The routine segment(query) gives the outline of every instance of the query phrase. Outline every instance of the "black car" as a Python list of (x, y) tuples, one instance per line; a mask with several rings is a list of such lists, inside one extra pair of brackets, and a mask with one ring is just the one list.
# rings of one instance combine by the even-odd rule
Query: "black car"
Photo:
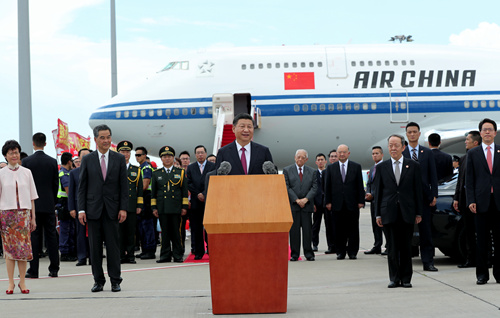
[[(434, 246), (440, 250), (443, 254), (464, 262), (466, 258), (466, 244), (464, 222), (461, 214), (453, 208), (453, 198), (458, 177), (458, 173), (454, 175), (439, 184), (438, 197), (435, 207), (431, 209), (432, 217), (432, 231)], [(415, 227), (413, 246), (418, 245), (418, 227)]]

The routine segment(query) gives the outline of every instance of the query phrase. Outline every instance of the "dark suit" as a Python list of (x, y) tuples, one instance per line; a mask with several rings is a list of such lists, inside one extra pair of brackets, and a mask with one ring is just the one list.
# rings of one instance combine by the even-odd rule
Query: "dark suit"
[(422, 187), (420, 167), (418, 163), (410, 159), (405, 158), (402, 163), (399, 186), (396, 182), (394, 173), (392, 160), (390, 159), (383, 162), (377, 166), (377, 172), (374, 181), (376, 189), (374, 201), (376, 216), (381, 218), (384, 227), (387, 240), (389, 275), (391, 281), (397, 283), (410, 283), (412, 275), (411, 244), (415, 220), (417, 215), (422, 215)]
[[(86, 258), (88, 257), (89, 245), (86, 230), (86, 226), (81, 224), (77, 219), (76, 224), (76, 241), (77, 257), (79, 262), (86, 262)], [(68, 206), (70, 211), (74, 209), (78, 215), (78, 189), (80, 172), (80, 168), (77, 168), (70, 171), (70, 179), (68, 199)]]
[[(370, 206), (371, 217), (372, 223), (372, 229), (374, 236), (374, 243), (373, 248), (379, 251), (381, 251), (383, 240), (383, 232), (382, 228), (377, 225), (376, 220), (375, 207), (372, 199)], [(376, 187), (374, 184), (374, 178), (377, 172), (375, 165), (370, 168), (368, 175), (368, 180), (366, 186), (366, 193), (370, 193), (374, 198), (376, 193)]]
[(23, 160), (22, 165), (31, 170), (39, 198), (35, 202), (35, 208), (37, 228), (31, 234), (33, 259), (30, 263), (30, 267), (27, 272), (33, 276), (39, 276), (39, 254), (42, 248), (42, 232), (44, 233), (45, 241), (50, 259), (49, 272), (59, 272), (59, 255), (57, 237), (55, 211), (55, 204), (57, 200), (57, 196), (59, 180), (58, 173), (57, 161), (53, 158), (47, 155), (42, 151), (38, 151)]
[[(219, 149), (217, 154), (216, 165), (216, 171), (220, 166), (223, 161), (228, 161), (231, 165), (231, 170), (229, 175), (243, 175), (244, 173), (243, 167), (237, 150), (236, 141), (235, 141)], [(265, 161), (272, 161), (272, 157), (269, 148), (254, 142), (250, 143), (251, 148), (250, 157), (250, 161), (248, 170), (248, 174), (264, 174), (262, 166)]]
[[(419, 230), (420, 248), (421, 257), (424, 267), (434, 265), (434, 255), (435, 251), (432, 236), (432, 219), (430, 203), (432, 202), (434, 197), (438, 198), (438, 182), (434, 156), (431, 150), (423, 146), (419, 146), (418, 161), (420, 165), (422, 180), (423, 202), (423, 209), (422, 220), (418, 225)], [(403, 157), (411, 159), (411, 155), (407, 146), (403, 152)]]
[(326, 238), (328, 250), (333, 251), (334, 249), (334, 233), (332, 216), (332, 212), (327, 210), (324, 205), (324, 185), (326, 173), (326, 169), (320, 173), (318, 169), (316, 172), (317, 179), (317, 191), (314, 200), (314, 204), (316, 208), (316, 212), (313, 213), (312, 238), (313, 246), (318, 246), (319, 242), (319, 234), (321, 226), (321, 222), (322, 218), (324, 218), (326, 234)]
[(129, 261), (135, 261), (134, 251), (135, 247), (135, 237), (137, 221), (137, 208), (143, 208), (143, 184), (142, 175), (140, 167), (130, 164), (127, 170), (128, 186), (128, 197), (127, 216), (126, 220), (119, 225), (120, 233), (120, 257), (122, 262)]
[[(488, 241), (490, 237), (490, 229), (493, 234), (493, 242), (494, 246), (500, 246), (500, 146), (496, 144), (493, 150), (493, 162), (492, 173), (490, 173), (484, 149), (481, 144), (480, 146), (470, 149), (467, 154), (466, 177), (466, 183), (467, 205), (474, 203), (476, 204), (476, 224), (477, 242), (476, 275), (478, 280), (489, 280), (489, 273), (487, 264), (488, 252)], [(497, 282), (500, 282), (500, 254), (495, 251), (493, 262), (493, 275)]]
[(191, 194), (190, 223), (192, 238), (195, 242), (194, 249), (195, 256), (202, 257), (205, 253), (205, 244), (203, 224), (205, 205), (205, 201), (201, 202), (198, 198), (198, 194), (205, 192), (205, 179), (207, 174), (211, 171), (215, 170), (215, 164), (206, 160), (203, 172), (201, 174), (198, 162), (191, 163), (187, 169), (188, 190), (189, 190)]
[(79, 211), (85, 211), (88, 224), (88, 233), (93, 276), (96, 283), (104, 285), (105, 279), (102, 267), (102, 260), (103, 240), (106, 245), (107, 264), (108, 274), (112, 284), (119, 284), (121, 280), (120, 254), (119, 243), (119, 228), (118, 215), (120, 210), (127, 210), (128, 200), (128, 189), (127, 170), (124, 156), (110, 150), (105, 181), (101, 169), (99, 151), (95, 151), (82, 158), (80, 173), (78, 199)]
[(437, 177), (438, 181), (451, 176), (453, 175), (453, 162), (452, 157), (448, 154), (447, 154), (436, 148), (432, 148), (434, 149), (431, 149), (434, 156), (437, 175)]
[(459, 172), (454, 196), (454, 200), (458, 202), (458, 205), (460, 212), (464, 219), (466, 239), (467, 257), (467, 261), (471, 263), (476, 263), (476, 240), (475, 219), (475, 215), (469, 209), (467, 203), (466, 197), (465, 182), (466, 174), (467, 154), (459, 158)]
[[(283, 172), (287, 188), (293, 219), (293, 223), (289, 233), (290, 238), (291, 258), (298, 258), (300, 255), (300, 247), (301, 235), (300, 230), (302, 227), (304, 257), (309, 258), (314, 257), (314, 253), (312, 249), (312, 222), (311, 215), (314, 211), (314, 199), (317, 189), (317, 183), (316, 170), (306, 166), (302, 166), (303, 173), (302, 182), (300, 179), (296, 164), (284, 167)], [(302, 209), (296, 202), (296, 199), (308, 198), (308, 201)]]
[(364, 204), (364, 198), (365, 194), (363, 184), (361, 165), (349, 160), (346, 171), (345, 183), (342, 181), (341, 168), (341, 162), (335, 162), (327, 167), (327, 173), (325, 183), (325, 205), (331, 203), (335, 228), (335, 242), (337, 254), (345, 256), (346, 252), (351, 256), (356, 256), (359, 249), (359, 204)]

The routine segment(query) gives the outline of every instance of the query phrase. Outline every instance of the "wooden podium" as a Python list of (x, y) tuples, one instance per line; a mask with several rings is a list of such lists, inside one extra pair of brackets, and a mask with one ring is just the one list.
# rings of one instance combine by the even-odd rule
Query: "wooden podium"
[(213, 313), (218, 314), (267, 313), (283, 313), (287, 311), (288, 247), (288, 234), (293, 221), (284, 176), (280, 175), (231, 175), (227, 176), (211, 176), (210, 181), (204, 219), (204, 225), (208, 234), (210, 261), (210, 271)]

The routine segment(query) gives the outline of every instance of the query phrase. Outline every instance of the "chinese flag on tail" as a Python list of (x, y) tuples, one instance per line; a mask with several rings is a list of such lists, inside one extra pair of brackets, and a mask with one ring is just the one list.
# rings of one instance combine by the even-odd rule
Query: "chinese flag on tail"
[(284, 84), (285, 90), (289, 90), (310, 89), (315, 89), (314, 72), (295, 72), (291, 73), (284, 73)]

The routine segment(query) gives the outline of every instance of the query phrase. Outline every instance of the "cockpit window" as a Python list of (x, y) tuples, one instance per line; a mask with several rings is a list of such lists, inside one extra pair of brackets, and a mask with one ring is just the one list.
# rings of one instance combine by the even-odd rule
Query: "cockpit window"
[(162, 72), (170, 70), (188, 70), (189, 68), (189, 61), (175, 61), (167, 64), (160, 72)]

